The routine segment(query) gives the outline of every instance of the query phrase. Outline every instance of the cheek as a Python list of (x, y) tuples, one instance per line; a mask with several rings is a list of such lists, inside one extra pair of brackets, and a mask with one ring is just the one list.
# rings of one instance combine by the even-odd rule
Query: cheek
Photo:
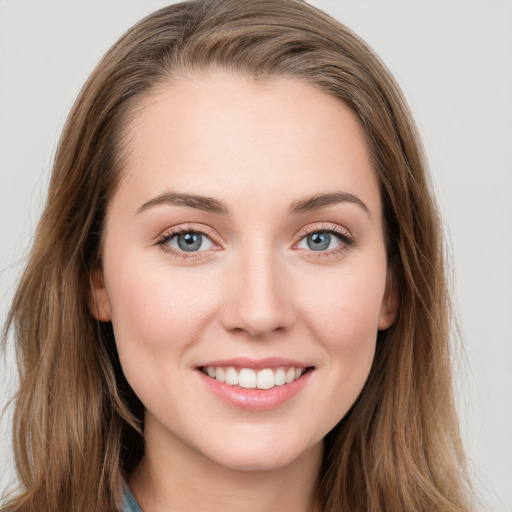
[(347, 350), (357, 349), (358, 345), (370, 336), (374, 340), (378, 329), (378, 324), (385, 284), (385, 273), (367, 271), (363, 268), (359, 271), (353, 269), (330, 273), (327, 279), (320, 281), (305, 282), (302, 288), (303, 306), (303, 313), (310, 327), (316, 334), (315, 338), (322, 340), (334, 348), (339, 347), (342, 340), (347, 342)]
[(324, 437), (348, 412), (360, 394), (368, 377), (374, 358), (381, 300), (385, 284), (385, 272), (380, 272), (385, 265), (359, 266), (354, 265), (328, 269), (324, 272), (313, 272), (296, 283), (293, 291), (303, 331), (317, 345), (318, 363), (318, 373), (313, 375), (317, 384), (312, 390), (311, 403), (304, 418), (305, 431), (313, 432), (316, 440)]
[[(178, 352), (198, 340), (203, 324), (207, 322), (214, 307), (213, 298), (198, 284), (204, 281), (200, 276), (172, 270), (165, 266), (137, 265), (130, 266), (128, 263), (111, 270), (109, 284), (113, 326), (120, 355), (128, 350), (146, 358), (150, 357), (158, 360), (164, 352)], [(138, 269), (131, 272), (130, 268)]]
[[(172, 398), (190, 371), (186, 355), (188, 350), (199, 342), (214, 309), (214, 299), (211, 293), (198, 287), (198, 282), (203, 282), (199, 277), (183, 277), (186, 273), (173, 271), (167, 266), (131, 265), (127, 261), (111, 270), (109, 286), (111, 291), (112, 322), (116, 341), (116, 345), (123, 371), (130, 385), (147, 409), (164, 416), (172, 418), (174, 408), (178, 405)], [(144, 269), (141, 271), (128, 269)]]
[(363, 267), (359, 270), (352, 268), (348, 271), (341, 270), (330, 274), (329, 279), (322, 280), (324, 286), (315, 286), (311, 283), (305, 283), (303, 290), (304, 303), (307, 307), (302, 312), (303, 318), (316, 343), (320, 345), (325, 355), (325, 364), (329, 369), (329, 389), (338, 401), (339, 407), (336, 412), (338, 419), (345, 414), (359, 394), (368, 376), (374, 357), (382, 297), (385, 285), (385, 273)]

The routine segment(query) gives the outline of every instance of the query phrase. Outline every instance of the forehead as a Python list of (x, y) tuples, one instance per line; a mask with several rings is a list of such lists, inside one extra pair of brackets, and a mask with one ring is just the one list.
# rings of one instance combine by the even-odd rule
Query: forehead
[(275, 78), (261, 82), (223, 71), (191, 77), (163, 84), (141, 102), (128, 127), (129, 142), (120, 188), (129, 186), (140, 201), (168, 189), (211, 195), (229, 200), (235, 197), (261, 203), (260, 190), (267, 200), (290, 200), (312, 192), (327, 192), (336, 189), (368, 196), (368, 201), (379, 201), (378, 184), (374, 174), (365, 135), (353, 113), (340, 101), (310, 84), (291, 78)]

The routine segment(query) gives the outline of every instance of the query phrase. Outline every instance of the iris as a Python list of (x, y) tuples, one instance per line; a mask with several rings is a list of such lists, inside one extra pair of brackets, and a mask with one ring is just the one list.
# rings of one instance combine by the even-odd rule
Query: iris
[(307, 236), (307, 244), (310, 249), (314, 251), (319, 251), (326, 250), (329, 246), (331, 241), (331, 237), (329, 233), (325, 232), (317, 232)]
[(198, 233), (187, 233), (185, 234), (181, 234), (177, 236), (177, 243), (180, 249), (184, 251), (190, 252), (198, 250), (201, 246), (203, 241), (202, 239), (202, 235)]

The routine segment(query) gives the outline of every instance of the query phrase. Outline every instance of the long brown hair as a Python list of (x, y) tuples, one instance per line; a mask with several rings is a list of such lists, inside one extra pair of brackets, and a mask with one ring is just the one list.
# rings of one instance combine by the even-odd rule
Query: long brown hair
[(4, 338), (11, 329), (16, 341), (19, 370), (19, 384), (14, 415), (14, 452), (21, 490), (5, 506), (8, 511), (64, 511), (117, 510), (123, 478), (133, 470), (143, 453), (142, 406), (125, 380), (120, 367), (110, 324), (96, 322), (90, 312), (90, 273), (99, 261), (104, 214), (122, 170), (127, 141), (124, 128), (135, 115), (141, 98), (159, 85), (192, 72), (224, 69), (259, 80), (283, 76), (300, 79), (339, 99), (353, 111), (365, 131), (381, 189), (389, 264), (399, 298), (399, 316), (391, 328), (378, 334), (375, 360), (366, 385), (351, 410), (327, 436), (320, 480), (321, 510), (360, 512), (405, 511), (452, 512), (469, 510), (464, 461), (452, 396), (449, 342), (450, 311), (445, 276), (442, 236), (419, 138), (404, 99), (392, 76), (371, 49), (349, 29), (319, 10), (298, 0), (204, 0), (175, 4), (155, 12), (134, 26), (110, 49), (85, 84), (69, 116), (57, 150), (46, 207), (40, 220), (31, 254), (8, 316)]

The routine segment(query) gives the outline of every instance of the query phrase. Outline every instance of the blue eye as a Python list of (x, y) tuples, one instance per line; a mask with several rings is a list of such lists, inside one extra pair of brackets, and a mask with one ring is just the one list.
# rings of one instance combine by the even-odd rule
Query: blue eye
[(316, 252), (330, 250), (335, 249), (343, 243), (339, 235), (332, 232), (326, 231), (316, 231), (318, 232), (311, 233), (301, 239), (299, 243), (298, 247), (302, 249), (308, 249)]
[(213, 248), (213, 243), (206, 235), (196, 232), (187, 232), (174, 235), (168, 238), (165, 242), (166, 245), (178, 251), (189, 252), (195, 252), (204, 251)]

